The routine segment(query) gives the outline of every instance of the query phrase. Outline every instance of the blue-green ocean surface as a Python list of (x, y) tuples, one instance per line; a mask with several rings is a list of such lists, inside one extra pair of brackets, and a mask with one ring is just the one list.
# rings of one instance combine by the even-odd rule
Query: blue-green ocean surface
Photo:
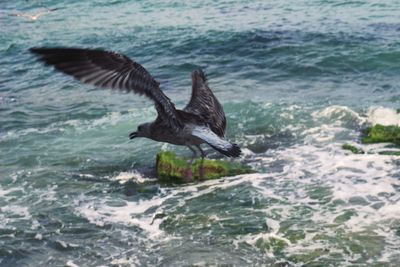
[[(248, 1), (244, 0), (215, 1), (121, 0), (74, 1), (4, 0), (0, 2), (0, 266), (366, 266), (400, 266), (400, 157), (375, 154), (354, 155), (342, 149), (342, 144), (359, 142), (360, 130), (369, 123), (400, 124), (400, 115), (395, 112), (400, 106), (400, 2), (396, 0), (339, 1), (317, 0)], [(189, 101), (191, 90), (190, 71), (202, 67), (208, 74), (210, 86), (223, 104), (228, 121), (227, 138), (243, 147), (243, 154), (238, 161), (252, 165), (259, 173), (183, 186), (162, 185), (139, 173), (139, 169), (153, 167), (158, 150), (173, 150), (182, 155), (191, 155), (188, 149), (141, 139), (129, 141), (128, 134), (141, 123), (153, 120), (157, 114), (151, 102), (140, 96), (98, 89), (82, 84), (39, 63), (27, 50), (35, 46), (70, 46), (110, 49), (124, 54), (143, 64), (161, 83), (166, 94), (181, 108)], [(9, 14), (39, 12), (47, 8), (59, 8), (34, 20)], [(363, 149), (379, 150), (381, 145), (371, 145)], [(209, 158), (221, 157), (209, 149)]]

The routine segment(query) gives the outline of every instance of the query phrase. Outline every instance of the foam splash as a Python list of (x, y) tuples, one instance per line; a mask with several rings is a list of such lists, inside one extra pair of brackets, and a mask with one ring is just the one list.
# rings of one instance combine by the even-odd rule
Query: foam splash
[(142, 183), (151, 182), (155, 182), (158, 180), (155, 178), (148, 178), (146, 177), (141, 173), (135, 170), (132, 171), (124, 172), (119, 173), (117, 176), (110, 178), (110, 180), (115, 180), (119, 182), (121, 184), (131, 181), (142, 184)]
[(327, 107), (320, 111), (316, 111), (312, 113), (313, 118), (317, 120), (320, 118), (326, 118), (331, 120), (331, 124), (336, 125), (340, 125), (344, 122), (351, 121), (353, 121), (359, 124), (363, 123), (365, 120), (365, 118), (359, 114), (348, 107), (344, 106), (334, 105), (335, 106), (331, 106)]
[[(346, 262), (361, 260), (364, 252), (353, 251), (354, 247), (365, 245), (360, 240), (367, 238), (375, 239), (376, 245), (372, 248), (377, 254), (376, 259), (369, 258), (369, 262), (390, 262), (394, 257), (399, 256), (397, 249), (400, 245), (400, 239), (396, 238), (393, 229), (400, 221), (400, 199), (398, 191), (400, 181), (396, 175), (398, 173), (396, 156), (384, 156), (376, 154), (368, 154), (358, 155), (345, 152), (341, 147), (343, 143), (337, 142), (338, 136), (358, 136), (357, 127), (348, 127), (352, 125), (360, 127), (366, 123), (373, 124), (396, 125), (399, 121), (399, 116), (395, 110), (382, 108), (371, 108), (365, 116), (361, 115), (346, 107), (334, 106), (312, 114), (315, 121), (323, 121), (319, 125), (304, 131), (305, 142), (282, 150), (274, 151), (274, 160), (257, 157), (264, 164), (271, 164), (275, 161), (281, 161), (285, 162), (282, 173), (274, 176), (275, 188), (259, 190), (266, 198), (271, 197), (284, 201), (286, 205), (278, 205), (264, 210), (271, 229), (269, 233), (250, 234), (239, 238), (238, 243), (243, 242), (258, 247), (261, 239), (268, 243), (271, 238), (282, 240), (283, 251), (290, 257), (303, 254), (328, 255), (319, 250), (324, 250), (349, 256), (343, 262), (346, 267)], [(287, 233), (281, 229), (281, 223), (288, 221), (293, 222), (297, 209), (311, 208), (310, 222), (306, 225), (292, 226), (292, 230), (304, 232), (305, 236), (294, 242), (286, 239)], [(282, 194), (280, 189), (285, 187), (296, 188), (293, 194)], [(368, 151), (378, 151), (382, 148), (383, 144), (369, 145)], [(252, 185), (259, 189), (263, 187), (259, 180), (255, 180)], [(275, 224), (274, 217), (279, 209), (280, 223)], [(277, 257), (271, 249), (265, 252), (270, 256)], [(341, 240), (339, 244), (331, 241), (336, 239)], [(343, 233), (338, 238), (338, 231)], [(348, 247), (342, 247), (346, 242)], [(349, 255), (348, 250), (353, 252)]]
[[(262, 209), (268, 227), (268, 231), (251, 234), (239, 235), (232, 241), (238, 248), (244, 243), (258, 248), (260, 242), (278, 242), (287, 257), (323, 250), (341, 254), (344, 258), (341, 263), (362, 260), (362, 252), (348, 252), (353, 245), (366, 236), (383, 242), (374, 262), (387, 262), (397, 253), (395, 248), (400, 246), (400, 242), (390, 230), (400, 221), (400, 198), (398, 194), (400, 182), (396, 176), (397, 170), (396, 157), (373, 154), (355, 155), (343, 150), (340, 140), (358, 136), (359, 132), (352, 126), (360, 126), (367, 122), (369, 117), (360, 115), (346, 107), (335, 106), (313, 113), (314, 127), (306, 129), (301, 133), (304, 137), (303, 143), (258, 154), (245, 150), (245, 158), (253, 165), (262, 165), (271, 172), (237, 176), (179, 187), (163, 188), (149, 199), (133, 200), (119, 200), (119, 205), (109, 205), (116, 200), (108, 196), (97, 197), (81, 195), (74, 203), (76, 213), (88, 219), (90, 223), (103, 227), (108, 224), (113, 224), (139, 227), (150, 244), (163, 242), (167, 243), (172, 238), (180, 238), (179, 232), (168, 233), (162, 228), (162, 224), (168, 216), (179, 208), (191, 207), (192, 203), (219, 190), (228, 190), (249, 183), (261, 199), (274, 199), (275, 203)], [(149, 179), (134, 171), (121, 173), (109, 179), (125, 183), (129, 181), (144, 183)], [(210, 224), (223, 223), (226, 219), (223, 215), (207, 214)], [(292, 222), (289, 230), (301, 232), (304, 236), (294, 240), (284, 226), (285, 222)], [(125, 261), (135, 264), (131, 259), (118, 256), (111, 259), (116, 263), (129, 264)], [(283, 260), (271, 247), (263, 251), (271, 257)], [(277, 170), (271, 166), (280, 163), (283, 167)], [(173, 218), (177, 220), (187, 215), (180, 214)], [(380, 145), (371, 145), (378, 150)], [(306, 209), (307, 215), (302, 214)], [(161, 214), (166, 217), (157, 217)]]
[(155, 199), (150, 201), (130, 202), (126, 202), (124, 206), (120, 207), (112, 207), (107, 205), (105, 201), (94, 201), (90, 203), (78, 204), (76, 209), (78, 213), (88, 219), (92, 223), (102, 227), (107, 224), (120, 224), (137, 226), (147, 232), (150, 238), (156, 238), (162, 234), (162, 232), (159, 228), (160, 221), (154, 221), (152, 216), (143, 215), (142, 213), (151, 207), (158, 205), (160, 205), (161, 199)]
[[(28, 187), (25, 182), (25, 185), (12, 187), (5, 189), (0, 186), (0, 228), (11, 229), (15, 229), (23, 227), (32, 230), (37, 230), (40, 228), (40, 224), (36, 218), (31, 214), (31, 206), (26, 204), (26, 198), (31, 199), (34, 195), (35, 201), (33, 204), (46, 202), (51, 203), (57, 200), (56, 193), (57, 185), (49, 185), (44, 188), (34, 188)], [(18, 171), (10, 175), (14, 184), (23, 176), (30, 176), (33, 172)], [(4, 206), (3, 203), (7, 203)]]
[[(399, 254), (396, 248), (400, 247), (400, 240), (394, 236), (393, 228), (400, 223), (400, 198), (397, 190), (400, 186), (400, 180), (394, 176), (398, 169), (394, 163), (395, 157), (383, 157), (379, 155), (346, 155), (341, 149), (340, 142), (319, 148), (308, 144), (292, 147), (276, 153), (276, 159), (285, 161), (286, 165), (282, 173), (273, 176), (274, 182), (274, 188), (265, 188), (262, 183), (262, 179), (252, 181), (252, 186), (258, 189), (265, 189), (258, 191), (266, 198), (279, 199), (283, 204), (276, 204), (265, 209), (266, 219), (269, 229), (268, 233), (248, 234), (237, 239), (238, 245), (242, 242), (258, 247), (264, 242), (268, 244), (272, 242), (278, 243), (282, 248), (270, 246), (264, 253), (281, 261), (281, 256), (277, 256), (275, 249), (282, 250), (289, 259), (298, 255), (311, 255), (320, 253), (328, 258), (330, 253), (338, 253), (344, 257), (343, 261), (350, 261), (361, 260), (363, 253), (355, 251), (349, 254), (345, 244), (354, 250), (354, 246), (363, 247), (362, 240), (366, 238), (378, 240), (374, 250), (378, 250), (376, 259), (371, 262), (386, 262)], [(292, 236), (285, 227), (287, 221), (293, 224), (288, 230), (305, 234), (299, 240)], [(296, 223), (298, 219), (299, 212), (304, 209), (311, 213)], [(287, 194), (287, 187), (297, 189), (291, 194)], [(305, 224), (301, 221), (310, 220)], [(276, 221), (277, 215), (280, 219)]]
[(387, 126), (388, 125), (400, 125), (400, 113), (395, 109), (378, 106), (369, 108), (366, 114), (360, 114), (345, 106), (330, 106), (320, 111), (316, 111), (311, 114), (316, 120), (321, 118), (325, 118), (330, 120), (330, 125), (341, 126), (350, 122), (360, 126), (366, 123), (373, 125), (379, 124)]
[(137, 261), (137, 259), (133, 258), (116, 258), (118, 259), (113, 259), (111, 262), (112, 265), (121, 266), (128, 266), (133, 267), (140, 266), (140, 265)]
[(79, 267), (79, 265), (75, 264), (72, 260), (68, 260), (66, 263), (66, 266), (69, 267)]
[[(246, 176), (240, 176), (232, 177), (221, 180), (212, 180), (202, 183), (201, 186), (209, 189), (199, 190), (199, 185), (191, 185), (180, 188), (168, 188), (160, 191), (162, 192), (149, 200), (141, 200), (136, 202), (124, 201), (124, 204), (117, 207), (107, 205), (107, 202), (113, 200), (107, 197), (100, 199), (96, 198), (88, 199), (83, 194), (79, 199), (75, 200), (76, 211), (81, 215), (88, 219), (90, 222), (102, 227), (106, 224), (113, 223), (128, 225), (134, 225), (139, 227), (147, 233), (149, 238), (155, 239), (163, 235), (163, 231), (159, 227), (163, 220), (155, 218), (157, 214), (164, 214), (164, 209), (163, 204), (172, 198), (180, 200), (177, 206), (182, 206), (189, 200), (209, 193), (215, 190), (236, 185), (246, 180), (251, 180), (260, 176), (258, 173)], [(154, 211), (147, 213), (150, 209)]]
[[(400, 201), (395, 187), (400, 187), (400, 181), (392, 176), (396, 172), (395, 157), (372, 154), (364, 155), (349, 154), (341, 148), (342, 143), (335, 142), (336, 136), (346, 132), (353, 132), (356, 136), (356, 131), (348, 128), (347, 121), (360, 125), (367, 119), (346, 107), (334, 106), (312, 114), (316, 121), (327, 118), (320, 126), (305, 130), (303, 134), (306, 141), (302, 144), (270, 152), (268, 156), (246, 152), (246, 158), (252, 158), (254, 162), (261, 161), (264, 166), (272, 165), (277, 161), (285, 163), (282, 171), (265, 174), (251, 174), (204, 182), (200, 186), (195, 184), (176, 188), (165, 188), (151, 199), (134, 202), (126, 201), (122, 207), (107, 206), (107, 199), (101, 201), (82, 199), (76, 210), (91, 222), (103, 227), (106, 223), (115, 223), (138, 226), (146, 232), (149, 238), (156, 240), (168, 238), (160, 226), (164, 219), (155, 219), (157, 214), (164, 214), (181, 207), (188, 205), (191, 201), (221, 189), (229, 189), (249, 182), (253, 188), (265, 198), (273, 198), (282, 203), (264, 209), (269, 232), (246, 235), (234, 242), (244, 242), (254, 246), (260, 240), (280, 240), (285, 247), (285, 251), (292, 255), (314, 250), (319, 246), (329, 247), (330, 251), (342, 251), (337, 245), (315, 240), (319, 234), (334, 235), (339, 228), (349, 236), (365, 231), (377, 235), (383, 234), (374, 226), (380, 224), (389, 227), (393, 221), (400, 220)], [(292, 220), (293, 215), (305, 207), (312, 207), (312, 213), (309, 217), (311, 225), (305, 227), (305, 237), (295, 242), (290, 241), (282, 229), (281, 221)], [(141, 181), (146, 179), (133, 172), (122, 172), (113, 179), (124, 182), (131, 179)], [(348, 210), (352, 213), (342, 223), (337, 223)], [(265, 187), (264, 182), (270, 179), (274, 181), (274, 187)], [(214, 214), (211, 221), (217, 223), (224, 220)], [(295, 189), (290, 195), (283, 189), (289, 187)], [(172, 208), (167, 202), (172, 199), (177, 201)], [(276, 220), (272, 214), (276, 214), (279, 209), (280, 220)], [(351, 255), (355, 259), (360, 255)]]
[(367, 113), (368, 121), (368, 122), (373, 125), (379, 124), (387, 126), (388, 125), (395, 125), (400, 126), (400, 115), (396, 110), (388, 108), (382, 107), (370, 107)]

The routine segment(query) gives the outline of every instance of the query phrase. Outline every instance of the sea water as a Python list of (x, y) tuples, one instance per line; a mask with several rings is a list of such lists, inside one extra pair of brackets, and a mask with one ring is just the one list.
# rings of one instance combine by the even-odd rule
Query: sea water
[[(398, 266), (400, 262), (400, 158), (375, 153), (356, 155), (342, 149), (342, 144), (359, 144), (361, 130), (371, 123), (399, 124), (400, 78), (400, 3), (394, 0), (336, 1), (311, 0), (257, 1), (232, 0), (228, 1), (130, 1), (124, 0), (104, 1), (1, 1), (0, 6), (0, 266), (231, 266)], [(39, 63), (27, 50), (35, 46), (64, 46), (109, 49), (125, 54), (143, 65), (160, 83), (165, 93), (181, 108), (189, 101), (191, 90), (190, 71), (201, 68), (208, 74), (209, 85), (224, 107), (228, 123), (226, 138), (242, 146), (243, 154), (237, 161), (251, 165), (258, 173), (181, 186), (161, 184), (139, 171), (154, 166), (156, 153), (161, 150), (172, 150), (183, 156), (191, 155), (188, 149), (141, 139), (129, 140), (128, 135), (141, 123), (153, 120), (157, 115), (151, 101), (136, 95), (103, 90), (82, 84)], [(9, 14), (39, 12), (49, 8), (59, 8), (34, 20)], [(383, 145), (363, 145), (364, 150), (379, 151)], [(207, 148), (210, 158), (222, 157)]]

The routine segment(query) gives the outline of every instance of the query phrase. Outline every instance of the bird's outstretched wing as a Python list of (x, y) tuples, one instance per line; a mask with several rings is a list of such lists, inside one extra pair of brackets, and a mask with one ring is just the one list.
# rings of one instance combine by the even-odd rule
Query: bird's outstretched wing
[(230, 143), (230, 142), (220, 137), (207, 127), (203, 126), (198, 126), (193, 129), (193, 130), (191, 134), (201, 139), (213, 148), (219, 152), (229, 157), (239, 157), (241, 153), (241, 149), (238, 145), (234, 143)]
[(40, 59), (46, 63), (65, 73), (70, 75), (85, 83), (94, 85), (99, 87), (117, 89), (144, 95), (154, 101), (159, 116), (174, 128), (180, 128), (182, 125), (179, 119), (174, 105), (166, 95), (161, 90), (158, 83), (150, 74), (146, 69), (126, 56), (112, 52), (107, 51), (73, 48), (30, 48), (31, 52), (39, 55)]
[(192, 93), (190, 101), (184, 109), (186, 112), (195, 114), (202, 118), (207, 124), (214, 133), (223, 138), (225, 132), (226, 124), (226, 120), (225, 115), (223, 109), (221, 105), (208, 86), (206, 77), (202, 70), (197, 70), (192, 72)]

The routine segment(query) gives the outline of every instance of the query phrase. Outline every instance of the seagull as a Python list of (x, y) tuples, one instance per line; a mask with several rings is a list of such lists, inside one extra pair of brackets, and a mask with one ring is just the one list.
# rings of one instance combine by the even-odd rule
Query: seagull
[[(192, 83), (192, 92), (190, 101), (183, 110), (176, 109), (175, 106), (160, 88), (160, 83), (156, 81), (144, 67), (124, 55), (109, 51), (75, 48), (50, 48), (36, 47), (29, 50), (47, 65), (53, 66), (58, 70), (88, 84), (103, 88), (117, 89), (144, 95), (153, 101), (158, 114), (157, 118), (153, 121), (139, 125), (136, 131), (130, 133), (128, 138), (133, 139), (139, 137), (149, 138), (155, 141), (188, 147), (193, 153), (190, 163), (190, 167), (197, 156), (196, 147), (201, 155), (200, 177), (203, 178), (204, 172), (203, 164), (206, 154), (200, 145), (206, 144), (225, 156), (232, 157), (239, 157), (241, 153), (240, 147), (236, 144), (228, 141), (224, 138), (226, 126), (226, 119), (223, 108), (209, 87), (205, 73), (201, 70), (194, 70), (191, 75)], [(191, 171), (189, 171), (189, 179), (191, 179)]]
[(54, 11), (59, 9), (57, 8), (53, 8), (55, 9), (48, 9), (32, 15), (33, 14), (22, 13), (10, 14), (11, 16), (24, 17), (29, 19), (33, 21), (35, 21), (41, 16)]

